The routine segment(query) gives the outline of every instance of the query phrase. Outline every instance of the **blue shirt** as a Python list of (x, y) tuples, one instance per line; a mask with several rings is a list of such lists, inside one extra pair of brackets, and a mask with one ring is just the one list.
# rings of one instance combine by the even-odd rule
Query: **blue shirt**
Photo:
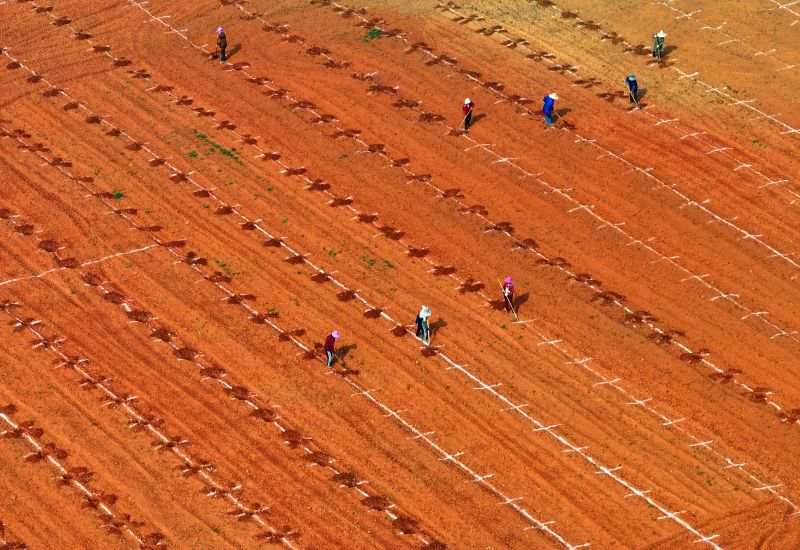
[(554, 110), (554, 105), (555, 101), (551, 98), (549, 96), (545, 96), (543, 100), (544, 100), (543, 108), (542, 110), (543, 114), (547, 115), (551, 115)]
[(638, 83), (636, 79), (626, 79), (627, 85), (628, 85), (631, 92), (634, 93), (637, 91), (638, 87)]

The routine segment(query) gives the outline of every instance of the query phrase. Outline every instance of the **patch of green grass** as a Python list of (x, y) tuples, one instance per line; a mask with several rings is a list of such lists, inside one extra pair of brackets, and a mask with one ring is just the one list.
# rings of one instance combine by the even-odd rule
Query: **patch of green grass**
[(281, 219), (281, 223), (288, 223), (289, 219), (285, 217)]
[(207, 209), (211, 208), (209, 207), (211, 206), (207, 204), (203, 204), (202, 207), (202, 208)]
[(324, 252), (325, 250), (329, 256), (334, 257), (338, 255), (338, 251), (334, 249), (331, 249), (323, 248)]
[(383, 267), (393, 269), (397, 269), (395, 268), (397, 267), (387, 260), (384, 259), (383, 262)]
[(724, 87), (728, 90), (734, 93), (739, 93), (739, 91), (735, 89), (730, 85), (726, 84), (724, 84)]
[(223, 155), (230, 158), (239, 164), (243, 164), (238, 156), (240, 154), (233, 148), (229, 150), (218, 144), (210, 140), (206, 134), (200, 133), (195, 133), (195, 138), (201, 141), (209, 146), (208, 153), (211, 154), (218, 152)]
[(266, 189), (268, 192), (272, 192), (273, 191), (273, 187), (271, 186), (267, 186)]
[(114, 199), (119, 200), (120, 200), (126, 197), (125, 196), (122, 191), (118, 190), (115, 189), (112, 193)]
[(366, 264), (367, 267), (370, 268), (376, 263), (376, 260), (366, 255), (363, 255), (359, 257), (360, 261)]
[(125, 262), (127, 263), (124, 263), (124, 267), (127, 268), (132, 268), (133, 266), (133, 264), (129, 262)]
[(197, 151), (193, 150), (188, 153), (188, 156), (192, 158), (196, 158), (198, 155)]
[(220, 270), (224, 272), (226, 276), (231, 277), (235, 274), (234, 273), (227, 264), (223, 262), (217, 261), (217, 265), (220, 269)]
[(368, 43), (374, 40), (382, 38), (382, 31), (378, 28), (374, 27), (367, 32), (362, 39), (363, 42)]
[(212, 527), (212, 531), (217, 534), (221, 534), (221, 531), (219, 527)]
[(145, 214), (150, 215), (152, 214), (152, 211), (150, 209), (146, 209), (144, 212)]

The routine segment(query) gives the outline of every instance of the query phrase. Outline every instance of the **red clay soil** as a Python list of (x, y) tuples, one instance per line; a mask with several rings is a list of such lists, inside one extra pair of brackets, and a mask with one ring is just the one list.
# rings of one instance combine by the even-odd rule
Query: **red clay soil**
[[(780, 125), (800, 125), (781, 104), (793, 100), (794, 69), (776, 78), (778, 65), (797, 53), (790, 31), (753, 5), (730, 16), (715, 8), (680, 20), (665, 63), (653, 66), (634, 37), (634, 23), (617, 3), (473, 3), (468, 7), (422, 2), (343, 7), (333, 2), (58, 2), (44, 7), (25, 2), (1, 5), (0, 158), (0, 312), (3, 319), (2, 447), (0, 535), (37, 547), (66, 542), (70, 547), (249, 547), (272, 542), (293, 548), (396, 548), (687, 547), (791, 548), (800, 545), (800, 481), (794, 467), (800, 418), (797, 222), (797, 136)], [(724, 92), (784, 115), (763, 119), (674, 71), (705, 73)], [(631, 110), (619, 84), (633, 61), (646, 93), (642, 110)], [(413, 322), (421, 303), (433, 309), (431, 348), (414, 337)], [(555, 129), (547, 129), (539, 115), (541, 97), (555, 89), (561, 97)], [(327, 370), (320, 345), (333, 328), (342, 332), (339, 364)], [(498, 280), (514, 276), (520, 324), (503, 309)], [(214, 55), (215, 28), (222, 24), (228, 34), (230, 61), (223, 66)], [(464, 96), (476, 101), (478, 118), (468, 134), (459, 131)], [(650, 27), (675, 16), (672, 3), (645, 9)], [(714, 47), (711, 33), (742, 37), (735, 48)], [(782, 41), (788, 46), (756, 57), (751, 50)], [(724, 13), (726, 26), (693, 34), (692, 25), (717, 26)]]

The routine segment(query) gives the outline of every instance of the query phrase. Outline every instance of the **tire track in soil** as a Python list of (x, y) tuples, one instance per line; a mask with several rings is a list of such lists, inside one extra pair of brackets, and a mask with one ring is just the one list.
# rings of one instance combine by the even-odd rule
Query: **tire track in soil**
[[(796, 422), (792, 409), (782, 407), (768, 396), (775, 392), (763, 386), (751, 386), (736, 379), (737, 373), (735, 369), (722, 369), (708, 359), (708, 350), (704, 348), (694, 350), (678, 339), (685, 335), (682, 331), (656, 326), (657, 319), (647, 311), (633, 309), (624, 304), (624, 295), (599, 288), (598, 282), (587, 274), (569, 271), (570, 263), (559, 257), (549, 258), (530, 245), (536, 243), (531, 239), (520, 240), (513, 233), (513, 228), (502, 222), (494, 222), (478, 211), (477, 216), (491, 224), (485, 229), (500, 233), (510, 239), (516, 248), (533, 252), (542, 264), (554, 266), (565, 272), (569, 281), (576, 281), (585, 285), (593, 292), (592, 299), (606, 305), (613, 305), (622, 309), (626, 320), (635, 325), (646, 326), (653, 332), (647, 337), (658, 345), (668, 345), (677, 347), (681, 361), (691, 364), (701, 364), (714, 371), (709, 375), (715, 380), (729, 382), (745, 391), (744, 396), (754, 402), (770, 405), (782, 421)], [(279, 162), (285, 175), (301, 177), (311, 189), (321, 190), (332, 197), (331, 206), (345, 206), (352, 209), (358, 216), (366, 216), (365, 222), (374, 222), (373, 215), (358, 213), (352, 206), (352, 197), (337, 197), (330, 192), (323, 181), (310, 179), (305, 168), (291, 168)], [(686, 271), (670, 257), (662, 254), (648, 244), (629, 235), (620, 227), (598, 216), (589, 205), (581, 205), (572, 210), (583, 210), (604, 223), (601, 227), (610, 227), (632, 239), (629, 245), (638, 244), (667, 261)], [(415, 175), (403, 164), (402, 169), (408, 174), (410, 179), (421, 177), (423, 182), (445, 198), (455, 198), (461, 207), (467, 209), (471, 208), (458, 199), (459, 190), (443, 190), (426, 181), (425, 175)], [(252, 77), (241, 64), (234, 72), (239, 72), (252, 83), (273, 89), (264, 77)], [(556, 193), (574, 203), (579, 204), (568, 194), (541, 180), (551, 193)], [(395, 241), (405, 233), (395, 228), (378, 228), (387, 230), (387, 235)], [(280, 161), (280, 154), (276, 152), (262, 152), (261, 159)], [(172, 30), (171, 34), (177, 34), (188, 41), (188, 37), (160, 19), (153, 19)], [(296, 107), (305, 110), (321, 119), (326, 118), (309, 106)], [(222, 121), (221, 127), (231, 131), (235, 126), (229, 121)], [(443, 267), (446, 275), (454, 268), (450, 266), (437, 266), (433, 269)], [(210, 56), (211, 52), (190, 42), (197, 49)], [(368, 148), (368, 144), (355, 135), (353, 139)], [(703, 280), (704, 276), (693, 274), (690, 279)], [(379, 155), (393, 161), (386, 153), (380, 150)], [(216, 114), (201, 107), (193, 110)], [(300, 100), (293, 100), (295, 105), (307, 103)], [(284, 92), (280, 97), (288, 97), (288, 90)], [(338, 128), (337, 132), (348, 132)], [(156, 17), (152, 13), (146, 12), (152, 17)]]
[[(342, 463), (316, 443), (319, 439), (303, 435), (304, 431), (292, 426), (284, 415), (278, 415), (274, 408), (261, 404), (261, 399), (244, 385), (226, 381), (229, 374), (224, 368), (203, 359), (204, 353), (186, 344), (180, 336), (161, 324), (155, 322), (144, 304), (132, 308), (133, 299), (121, 293), (112, 281), (104, 280), (99, 274), (82, 271), (79, 276), (83, 284), (95, 288), (104, 302), (112, 307), (118, 305), (128, 319), (147, 328), (156, 341), (164, 342), (172, 351), (177, 362), (185, 361), (197, 367), (201, 381), (209, 379), (215, 381), (232, 400), (242, 403), (251, 409), (248, 416), (256, 421), (266, 422), (276, 428), (289, 449), (299, 449), (305, 453), (304, 459), (314, 466), (318, 466), (332, 473), (330, 481), (341, 487), (348, 487), (360, 496), (363, 506), (382, 513), (387, 516), (399, 535), (413, 535), (424, 546), (431, 549), (442, 549), (446, 546), (427, 530), (421, 527), (419, 521), (398, 510), (397, 505), (376, 492), (368, 491), (361, 486), (370, 482), (365, 479), (359, 479), (353, 468)], [(52, 254), (57, 260), (63, 247), (51, 240), (42, 240), (38, 239), (38, 248)], [(208, 277), (219, 282), (229, 283), (232, 279), (217, 271)], [(125, 209), (127, 215), (136, 215), (136, 209)], [(202, 258), (194, 257), (193, 261), (200, 263)], [(0, 209), (0, 219), (3, 218), (4, 209)], [(40, 324), (32, 318), (25, 321)], [(340, 463), (342, 470), (333, 464)], [(20, 226), (11, 219), (16, 228)], [(26, 223), (23, 227), (33, 227)], [(154, 244), (147, 248), (158, 246)]]
[[(459, 459), (460, 453), (448, 453), (430, 438), (431, 432), (424, 432), (418, 429), (399, 414), (400, 410), (394, 410), (380, 401), (351, 377), (356, 371), (338, 371), (339, 377), (356, 390), (356, 395), (362, 395), (388, 417), (392, 418), (413, 434), (414, 438), (427, 444), (441, 457), (441, 461), (451, 463), (503, 504), (508, 505), (530, 525), (530, 529), (541, 530), (566, 548), (579, 548), (570, 543), (548, 525), (552, 522), (542, 522), (530, 514), (527, 510), (488, 481), (492, 474), (482, 476)], [(205, 280), (210, 282), (225, 294), (230, 303), (241, 306), (255, 323), (270, 326), (278, 335), (280, 340), (290, 342), (299, 348), (310, 359), (319, 359), (317, 352), (300, 341), (298, 330), (286, 331), (271, 320), (269, 313), (261, 313), (242, 299), (242, 295), (234, 293), (217, 280), (214, 273), (208, 273), (199, 267), (208, 263), (190, 251), (183, 258), (174, 248), (185, 246), (185, 241), (163, 241), (149, 231), (150, 238), (178, 259), (178, 263), (185, 263)], [(90, 186), (92, 177), (77, 177), (68, 172), (62, 165), (53, 165), (48, 157), (40, 151), (35, 153), (52, 167), (86, 190), (112, 211), (106, 192), (94, 192)], [(241, 510), (246, 510), (225, 486), (211, 484), (208, 492), (209, 496), (235, 499)], [(277, 533), (269, 533), (266, 538), (293, 547), (287, 537), (294, 538), (296, 532), (288, 527)], [(131, 142), (138, 143), (125, 132), (104, 119), (99, 120), (110, 128), (111, 137), (125, 136)], [(367, 505), (390, 506), (391, 501), (383, 497), (368, 501)], [(127, 213), (117, 213), (135, 229), (140, 228)], [(137, 419), (151, 431), (156, 429), (147, 418)], [(166, 439), (173, 453), (182, 453), (174, 441)], [(96, 387), (108, 392), (104, 382), (95, 382)], [(81, 102), (80, 107), (90, 113), (90, 117), (97, 116)], [(143, 150), (157, 158), (145, 145), (137, 150)], [(80, 364), (73, 362), (70, 367), (76, 370), (81, 369)], [(649, 499), (646, 491), (639, 491), (641, 498)], [(70, 96), (61, 88), (60, 93), (73, 102)], [(201, 469), (199, 475), (207, 477), (208, 473)], [(194, 181), (188, 177), (179, 181)], [(125, 402), (126, 411), (131, 406)], [(260, 519), (257, 514), (251, 517)]]
[[(692, 446), (700, 446), (708, 450), (723, 462), (725, 468), (734, 468), (741, 469), (746, 477), (757, 482), (760, 486), (791, 506), (794, 511), (800, 509), (786, 497), (774, 491), (774, 486), (764, 482), (743, 469), (744, 464), (736, 461), (710, 447), (710, 441), (702, 439), (676, 425), (681, 419), (671, 419), (646, 404), (647, 400), (638, 399), (617, 384), (619, 379), (611, 380), (611, 377), (595, 371), (585, 364), (592, 358), (578, 358), (559, 348), (559, 341), (538, 333), (541, 342), (553, 346), (572, 363), (576, 364), (589, 371), (599, 380), (598, 385), (608, 385), (620, 392), (632, 404), (638, 405), (661, 420), (661, 425), (667, 427), (673, 426), (680, 431), (684, 432), (692, 442)], [(255, 148), (261, 156), (267, 154), (250, 140), (243, 140), (241, 135), (235, 131), (236, 125), (230, 121), (223, 121), (217, 126), (233, 134), (239, 141), (244, 141)], [(382, 311), (371, 304), (356, 294), (354, 298), (358, 299), (366, 306), (365, 317), (372, 318), (382, 317)], [(729, 383), (735, 373), (727, 372), (713, 378), (725, 383)], [(315, 276), (320, 276), (323, 280), (330, 280), (328, 274), (323, 270), (311, 264), (312, 269), (316, 271)], [(797, 411), (791, 411), (785, 416), (785, 421), (793, 422), (797, 420)], [(334, 279), (335, 284), (341, 288), (343, 293), (353, 292), (351, 290)], [(292, 254), (291, 258), (306, 258), (301, 254), (289, 249)], [(221, 209), (230, 208), (227, 204), (217, 199)], [(171, 97), (177, 100), (171, 89), (163, 90)], [(160, 87), (147, 76), (143, 80), (153, 83), (155, 89)], [(243, 226), (254, 223), (240, 215), (244, 221)], [(273, 241), (273, 246), (282, 246), (274, 242), (279, 240), (266, 233)], [(489, 302), (489, 298), (479, 291), (479, 295)], [(461, 288), (465, 286), (465, 282), (457, 279)], [(211, 116), (208, 121), (215, 121), (215, 117)], [(401, 329), (399, 323), (394, 329)], [(314, 184), (308, 180), (309, 186)], [(256, 229), (257, 225), (248, 229)], [(402, 244), (403, 239), (397, 239)], [(178, 100), (174, 104), (181, 104)], [(330, 195), (334, 200), (336, 196)], [(289, 169), (284, 165), (284, 169)]]
[[(576, 446), (553, 430), (554, 426), (548, 426), (521, 410), (521, 405), (516, 405), (508, 398), (495, 390), (495, 386), (491, 386), (482, 381), (437, 350), (433, 350), (432, 355), (440, 357), (452, 368), (458, 370), (467, 376), (472, 381), (479, 384), (481, 389), (487, 390), (490, 394), (515, 411), (535, 426), (537, 431), (544, 431), (564, 446), (567, 447), (567, 451), (574, 452), (591, 464), (600, 467), (599, 472), (609, 477), (617, 483), (623, 486), (633, 494), (645, 500), (648, 504), (660, 510), (665, 515), (664, 517), (672, 520), (697, 537), (699, 541), (704, 542), (714, 547), (718, 547), (713, 541), (717, 536), (706, 537), (702, 535), (689, 524), (647, 496), (647, 491), (638, 490), (623, 478), (615, 473), (620, 467), (610, 469), (601, 465), (592, 456), (585, 453), (585, 448)], [(381, 316), (389, 317), (383, 311)], [(239, 301), (241, 305), (246, 305), (243, 301)], [(151, 150), (147, 152), (154, 154)]]
[[(65, 466), (69, 453), (52, 443), (44, 443), (41, 437), (44, 431), (32, 421), (14, 422), (11, 417), (18, 411), (14, 404), (0, 405), (0, 418), (8, 427), (0, 433), (1, 438), (23, 440), (34, 450), (23, 457), (25, 463), (48, 463), (57, 473), (55, 480), (60, 485), (73, 486), (82, 497), (83, 501), (82, 508), (97, 511), (104, 522), (100, 527), (109, 533), (132, 539), (142, 549), (164, 548), (164, 534), (156, 532), (144, 535), (139, 531), (145, 524), (131, 519), (130, 515), (114, 511), (114, 506), (117, 502), (117, 495), (89, 488), (95, 474), (84, 467)], [(0, 522), (0, 539), (3, 543), (0, 548), (25, 548), (25, 544), (15, 547), (2, 540), (2, 525)], [(23, 319), (17, 319), (14, 329), (25, 330), (28, 326)], [(7, 313), (14, 306), (6, 301), (0, 301), (0, 309)]]

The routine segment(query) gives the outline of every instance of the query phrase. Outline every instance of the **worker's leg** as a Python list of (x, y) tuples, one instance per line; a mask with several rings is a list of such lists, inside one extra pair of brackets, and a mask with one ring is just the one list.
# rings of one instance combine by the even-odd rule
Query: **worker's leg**
[(220, 50), (221, 56), (220, 54), (221, 63), (224, 63), (226, 60), (226, 49), (225, 47), (221, 47)]
[(330, 368), (332, 367), (333, 361), (333, 355), (330, 351), (326, 351), (327, 359), (327, 367)]
[(464, 128), (465, 130), (469, 130), (471, 123), (472, 118), (472, 114), (471, 112), (466, 115), (464, 124)]
[(546, 115), (545, 116), (545, 120), (548, 125), (552, 126), (552, 115), (550, 114)]

